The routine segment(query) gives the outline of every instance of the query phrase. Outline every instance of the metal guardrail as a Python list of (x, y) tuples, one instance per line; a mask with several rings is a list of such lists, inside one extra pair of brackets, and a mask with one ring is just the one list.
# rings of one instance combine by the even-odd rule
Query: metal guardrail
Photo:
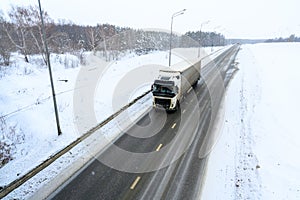
[(67, 152), (69, 151), (78, 144), (84, 140), (96, 131), (102, 127), (132, 105), (145, 96), (149, 93), (150, 93), (150, 89), (144, 93), (136, 98), (132, 101), (113, 114), (96, 126), (91, 129), (66, 147), (55, 154), (49, 157), (49, 158), (27, 173), (9, 184), (8, 185), (3, 187), (0, 191), (0, 199), (4, 197), (18, 187), (34, 176), (52, 163)]

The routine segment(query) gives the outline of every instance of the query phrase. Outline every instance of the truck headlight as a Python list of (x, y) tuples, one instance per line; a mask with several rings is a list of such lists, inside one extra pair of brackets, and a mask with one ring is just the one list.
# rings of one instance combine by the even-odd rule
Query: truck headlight
[(177, 100), (176, 95), (175, 97), (171, 99), (171, 106), (169, 107), (174, 108), (176, 106)]

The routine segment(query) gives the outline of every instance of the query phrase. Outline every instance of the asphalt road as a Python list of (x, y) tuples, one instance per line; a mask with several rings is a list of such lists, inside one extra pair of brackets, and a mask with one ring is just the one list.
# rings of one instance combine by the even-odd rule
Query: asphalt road
[(219, 89), (218, 80), (221, 76), (225, 88), (229, 82), (234, 71), (232, 64), (240, 46), (235, 46), (222, 54), (209, 64), (202, 70), (202, 75), (206, 81), (199, 81), (198, 85), (194, 89), (189, 91), (181, 105), (180, 110), (174, 113), (168, 114), (161, 110), (152, 110), (144, 115), (137, 123), (128, 130), (112, 145), (104, 151), (99, 154), (99, 156), (90, 162), (67, 182), (57, 189), (48, 199), (122, 199), (198, 199), (201, 193), (201, 189), (205, 179), (205, 172), (208, 156), (199, 153), (200, 149), (209, 146), (210, 129), (216, 114), (214, 109), (217, 109), (221, 101), (224, 91)]

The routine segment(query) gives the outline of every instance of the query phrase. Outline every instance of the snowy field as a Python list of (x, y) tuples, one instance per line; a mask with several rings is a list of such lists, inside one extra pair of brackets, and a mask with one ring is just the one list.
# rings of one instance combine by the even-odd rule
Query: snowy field
[[(57, 136), (48, 70), (39, 56), (34, 56), (30, 57), (30, 63), (25, 63), (23, 57), (16, 55), (12, 55), (12, 65), (1, 74), (0, 83), (1, 90), (0, 95), (1, 137), (1, 141), (6, 145), (3, 152), (11, 155), (11, 160), (5, 165), (0, 168), (0, 186), (2, 187), (24, 174), (75, 140), (88, 130), (108, 117), (137, 96), (150, 89), (150, 83), (139, 86), (134, 90), (130, 91), (129, 98), (122, 102), (117, 106), (113, 107), (113, 98), (117, 95), (113, 92), (122, 78), (132, 71), (146, 65), (153, 64), (167, 66), (168, 62), (168, 52), (154, 52), (151, 54), (139, 56), (133, 54), (129, 54), (117, 61), (102, 64), (104, 61), (92, 55), (88, 56), (87, 62), (87, 66), (81, 66), (77, 57), (68, 54), (64, 55), (51, 55), (51, 62), (58, 106), (59, 115), (62, 132), (62, 136)], [(93, 76), (100, 71), (101, 71), (93, 96), (93, 107), (97, 121), (86, 126), (80, 131), (76, 125), (82, 116), (79, 116), (74, 113), (74, 91), (85, 90), (90, 87), (89, 77)], [(79, 147), (77, 153), (71, 153), (67, 159), (61, 160), (56, 164), (43, 177), (37, 178), (35, 185), (28, 184), (23, 191), (19, 191), (6, 198), (14, 198), (18, 195), (23, 198), (29, 187), (31, 192), (41, 186), (41, 183), (54, 176), (65, 167), (69, 166), (76, 157), (82, 156), (83, 147)], [(130, 114), (135, 119), (151, 105), (151, 96), (148, 95), (143, 99), (136, 106), (129, 110)], [(185, 50), (189, 55), (192, 50), (196, 56), (198, 49), (190, 49), (186, 50), (178, 49), (174, 49), (174, 54), (172, 58), (172, 62), (176, 63), (182, 60)], [(106, 137), (112, 139), (120, 133), (114, 129), (114, 125), (110, 125), (103, 127), (102, 133)], [(201, 52), (201, 57), (220, 49), (216, 47), (213, 49), (210, 48)], [(87, 77), (81, 77), (82, 69), (86, 72)], [(117, 99), (123, 99), (123, 96), (118, 96)]]
[[(206, 182), (203, 191), (202, 199), (300, 199), (300, 161), (298, 157), (300, 150), (300, 137), (297, 130), (298, 113), (300, 109), (299, 103), (300, 71), (300, 43), (282, 43), (280, 44), (267, 44), (243, 45), (237, 57), (239, 70), (230, 84), (225, 99), (225, 117), (221, 136), (211, 154), (208, 165)], [(32, 57), (31, 64), (24, 63), (20, 56), (14, 54), (12, 66), (0, 80), (0, 114), (5, 117), (5, 123), (1, 123), (1, 141), (11, 145), (11, 154), (14, 158), (9, 163), (0, 169), (0, 187), (19, 177), (38, 164), (80, 136), (75, 124), (77, 119), (73, 112), (73, 97), (78, 81), (78, 74), (84, 66), (80, 66), (77, 57), (70, 55), (52, 55), (52, 64), (62, 130), (63, 135), (57, 136), (54, 118), (48, 72), (38, 57)], [(97, 118), (97, 122), (101, 122), (119, 108), (113, 106), (114, 89), (119, 81), (130, 72), (144, 65), (152, 64), (167, 65), (168, 61), (167, 52), (154, 52), (153, 54), (140, 56), (130, 54), (118, 61), (109, 64), (96, 89), (94, 107)], [(83, 160), (89, 160), (83, 156), (85, 145), (76, 147), (70, 154), (64, 156), (49, 169), (44, 172), (30, 183), (10, 194), (6, 199), (17, 198), (23, 199), (47, 182), (47, 178), (57, 175), (58, 171), (68, 166), (79, 157)], [(130, 112), (136, 118), (151, 105), (150, 96), (145, 96)], [(113, 124), (107, 124), (102, 132), (108, 137), (114, 138), (118, 133)], [(129, 95), (124, 104), (150, 88), (147, 84), (139, 87)], [(96, 67), (92, 63), (87, 69), (92, 75)], [(179, 57), (173, 56), (174, 62), (181, 61)]]
[(239, 70), (229, 86), (225, 100), (225, 117), (221, 137), (210, 155), (205, 186), (202, 194), (202, 199), (270, 199), (283, 200), (300, 199), (300, 137), (298, 128), (300, 105), (300, 59), (299, 55), (300, 49), (300, 43), (282, 43), (280, 44), (267, 44), (243, 45), (237, 57)]

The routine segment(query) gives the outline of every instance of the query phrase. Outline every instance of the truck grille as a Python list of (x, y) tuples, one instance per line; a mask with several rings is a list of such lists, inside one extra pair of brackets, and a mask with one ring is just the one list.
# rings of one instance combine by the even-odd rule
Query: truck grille
[(171, 103), (171, 100), (169, 99), (165, 99), (155, 98), (155, 103), (156, 105), (160, 105), (164, 107), (165, 108), (169, 108)]

